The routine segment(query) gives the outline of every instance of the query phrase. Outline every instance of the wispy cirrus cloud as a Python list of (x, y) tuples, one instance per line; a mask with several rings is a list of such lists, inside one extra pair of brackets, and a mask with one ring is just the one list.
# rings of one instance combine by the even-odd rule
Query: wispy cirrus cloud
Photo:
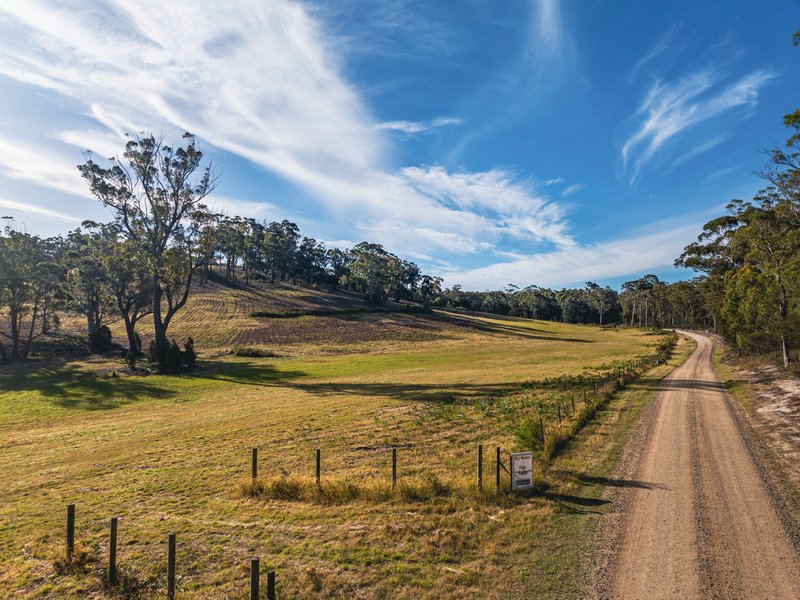
[(581, 183), (577, 183), (567, 186), (561, 193), (561, 197), (568, 197), (581, 191), (586, 189), (586, 185)]
[(719, 69), (701, 69), (693, 72), (675, 81), (656, 81), (650, 88), (632, 119), (636, 124), (636, 129), (625, 141), (620, 152), (626, 177), (632, 182), (636, 180), (644, 166), (652, 160), (671, 141), (699, 124), (727, 113), (739, 107), (753, 107), (757, 102), (760, 90), (776, 76), (769, 71), (759, 70), (748, 74), (731, 83)]
[(409, 121), (405, 120), (393, 121), (388, 121), (380, 123), (375, 126), (375, 130), (383, 130), (399, 132), (410, 135), (420, 133), (427, 132), (437, 128), (452, 125), (459, 125), (463, 124), (463, 120), (455, 117), (441, 116), (429, 121)]
[[(0, 74), (49, 90), (80, 105), (90, 125), (84, 129), (73, 126), (51, 132), (63, 149), (58, 156), (36, 159), (38, 148), (29, 143), (25, 160), (0, 147), (0, 169), (12, 177), (86, 196), (86, 188), (74, 167), (81, 157), (63, 150), (65, 144), (105, 156), (121, 152), (124, 132), (156, 131), (170, 138), (188, 129), (209, 144), (248, 160), (295, 184), (317, 202), (320, 221), (327, 217), (344, 229), (363, 230), (398, 253), (409, 249), (426, 254), (488, 251), (508, 237), (532, 243), (569, 244), (565, 216), (540, 198), (528, 184), (500, 171), (453, 173), (439, 167), (393, 168), (387, 158), (393, 152), (384, 130), (412, 133), (461, 123), (456, 117), (442, 116), (424, 123), (405, 121), (378, 123), (357, 89), (342, 74), (341, 49), (305, 5), (285, 0), (240, 0), (221, 6), (211, 0), (163, 2), (146, 0), (132, 4), (116, 0), (89, 2), (79, 12), (47, 0), (0, 4)], [(224, 206), (271, 215), (273, 210), (256, 210), (251, 201), (224, 198)]]
[(0, 209), (4, 209), (35, 217), (43, 218), (71, 225), (76, 225), (81, 223), (84, 219), (55, 210), (39, 206), (33, 205), (29, 203), (0, 198)]
[(720, 135), (716, 135), (698, 144), (688, 151), (679, 156), (672, 164), (672, 169), (710, 150), (725, 141), (729, 136), (722, 134)]
[(645, 55), (640, 59), (636, 63), (632, 69), (629, 78), (634, 79), (643, 70), (645, 66), (649, 64), (662, 54), (669, 50), (673, 43), (675, 36), (679, 30), (679, 26), (673, 25), (667, 31)]

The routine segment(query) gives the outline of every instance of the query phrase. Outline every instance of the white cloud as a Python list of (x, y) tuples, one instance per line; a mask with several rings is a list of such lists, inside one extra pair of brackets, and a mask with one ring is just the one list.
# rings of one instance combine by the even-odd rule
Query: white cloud
[(56, 153), (51, 148), (0, 137), (0, 174), (15, 179), (26, 181), (35, 185), (58, 190), (69, 194), (86, 197), (90, 197), (88, 187), (81, 177), (76, 167), (78, 160), (70, 161), (67, 155)]
[(462, 284), (465, 289), (479, 290), (498, 289), (511, 282), (520, 286), (533, 284), (555, 288), (574, 285), (581, 285), (586, 281), (600, 281), (627, 276), (638, 276), (643, 273), (670, 267), (686, 245), (695, 239), (698, 232), (697, 223), (668, 227), (661, 230), (612, 241), (561, 249), (511, 261), (474, 269), (444, 273), (446, 285)]
[(654, 158), (667, 142), (700, 123), (719, 116), (735, 107), (755, 105), (761, 88), (775, 76), (771, 72), (759, 71), (748, 74), (732, 84), (723, 85), (723, 76), (717, 71), (707, 69), (694, 72), (675, 82), (666, 83), (659, 81), (653, 84), (633, 118), (639, 123), (636, 130), (625, 142), (621, 151), (622, 161), (631, 182), (635, 181), (644, 165)]
[(13, 212), (19, 212), (26, 215), (37, 217), (41, 217), (67, 224), (80, 224), (84, 219), (58, 211), (26, 203), (0, 198), (0, 208), (7, 210), (12, 213), (10, 216), (14, 216)]
[(379, 130), (396, 131), (408, 134), (415, 134), (429, 131), (435, 128), (451, 125), (459, 125), (463, 123), (461, 119), (453, 117), (438, 117), (430, 121), (422, 122), (401, 120), (399, 121), (389, 121), (377, 124), (374, 129)]
[(715, 147), (727, 139), (727, 135), (717, 135), (697, 145), (693, 148), (676, 159), (672, 164), (672, 169), (687, 161)]
[(404, 176), (414, 188), (426, 196), (437, 201), (439, 205), (490, 218), (492, 230), (505, 233), (517, 238), (534, 240), (568, 246), (573, 245), (574, 241), (568, 233), (563, 213), (560, 208), (543, 197), (535, 195), (530, 189), (520, 183), (516, 183), (508, 172), (501, 170), (477, 173), (450, 173), (441, 167), (410, 167), (402, 170)]
[[(392, 147), (380, 128), (413, 131), (420, 125), (412, 122), (377, 123), (356, 89), (341, 76), (340, 49), (303, 5), (285, 0), (240, 0), (222, 5), (208, 0), (82, 3), (80, 11), (46, 0), (0, 4), (0, 74), (53, 90), (81, 106), (91, 126), (52, 133), (59, 141), (105, 155), (122, 152), (122, 134), (153, 130), (170, 139), (187, 130), (216, 147), (245, 158), (295, 184), (317, 201), (317, 212), (341, 228), (365, 227), (392, 252), (475, 252), (489, 249), (508, 236), (531, 243), (572, 244), (562, 211), (505, 172), (450, 173), (439, 167), (415, 167), (398, 171), (388, 165)], [(74, 167), (76, 161), (57, 156), (22, 160), (0, 147), (0, 168), (8, 175), (86, 196), (87, 189)], [(552, 41), (558, 9), (546, 1), (542, 6), (542, 33)], [(272, 208), (258, 208), (255, 203), (227, 198), (222, 203), (231, 209), (272, 216)], [(461, 123), (456, 117), (442, 116), (421, 125), (439, 127)]]
[(646, 65), (671, 47), (673, 39), (678, 31), (678, 27), (673, 25), (655, 45), (651, 50), (636, 63), (631, 71), (630, 78), (634, 79), (640, 70)]
[(562, 191), (561, 196), (563, 197), (567, 197), (579, 192), (585, 189), (587, 185), (579, 183), (575, 183), (577, 184), (572, 184), (568, 186)]
[(548, 179), (543, 185), (548, 186), (565, 183), (565, 179), (563, 178), (555, 178), (553, 179)]

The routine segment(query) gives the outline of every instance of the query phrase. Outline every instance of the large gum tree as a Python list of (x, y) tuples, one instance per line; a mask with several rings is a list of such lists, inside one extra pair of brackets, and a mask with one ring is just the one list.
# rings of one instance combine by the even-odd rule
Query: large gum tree
[(215, 189), (217, 179), (212, 163), (202, 166), (203, 153), (196, 147), (194, 136), (187, 133), (183, 137), (185, 146), (171, 147), (153, 135), (129, 141), (121, 158), (112, 158), (110, 166), (101, 166), (90, 157), (78, 168), (95, 196), (113, 211), (120, 230), (149, 273), (156, 357), (162, 361), (167, 347), (167, 331), (172, 318), (186, 304), (195, 271), (201, 266), (205, 256), (198, 246), (201, 231), (209, 213), (201, 201)]

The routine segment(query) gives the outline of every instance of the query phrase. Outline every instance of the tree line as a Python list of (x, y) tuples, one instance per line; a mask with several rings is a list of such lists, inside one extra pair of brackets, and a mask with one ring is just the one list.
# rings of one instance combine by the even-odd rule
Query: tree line
[(587, 282), (585, 288), (581, 288), (554, 290), (533, 285), (522, 288), (510, 284), (505, 290), (487, 291), (465, 291), (458, 285), (445, 289), (433, 300), (437, 306), (457, 308), (473, 311), (570, 323), (593, 323), (602, 325), (620, 320), (619, 294), (610, 287), (602, 287), (592, 282)]

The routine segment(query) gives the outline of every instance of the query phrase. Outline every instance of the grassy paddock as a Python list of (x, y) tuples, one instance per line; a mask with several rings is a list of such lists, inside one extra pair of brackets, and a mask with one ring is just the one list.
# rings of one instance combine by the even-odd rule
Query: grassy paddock
[[(574, 451), (590, 466), (609, 452), (604, 442), (579, 451), (616, 408), (612, 399), (547, 468), (537, 461), (538, 493), (529, 497), (493, 497), (493, 448), (502, 446), (504, 459), (517, 442), (513, 430), (522, 410), (536, 410), (537, 397), (563, 392), (530, 383), (565, 376), (577, 378), (654, 353), (663, 337), (645, 332), (473, 316), (411, 316), (427, 334), (408, 344), (412, 332), (395, 340), (353, 337), (332, 346), (323, 331), (317, 340), (287, 347), (263, 346), (281, 356), (255, 358), (206, 353), (199, 371), (181, 376), (111, 376), (118, 364), (98, 359), (84, 363), (51, 361), (0, 369), (0, 536), (0, 597), (102, 597), (109, 517), (119, 516), (119, 560), (125, 594), (134, 598), (164, 595), (167, 533), (175, 531), (178, 539), (178, 587), (182, 598), (240, 597), (247, 591), (247, 559), (259, 554), (264, 569), (276, 569), (283, 597), (372, 598), (502, 597), (526, 586), (529, 573), (516, 569), (520, 560), (532, 567), (536, 582), (567, 580), (560, 557), (577, 543), (570, 522), (596, 501), (582, 496), (582, 476), (569, 465)], [(77, 538), (84, 557), (78, 567), (62, 568), (65, 506), (77, 503)], [(259, 469), (266, 491), (251, 499), (241, 484), (250, 471), (250, 447), (259, 447)], [(475, 448), (484, 444), (484, 496), (474, 491)], [(322, 492), (314, 483), (314, 448), (322, 448)], [(398, 447), (398, 488), (390, 490), (391, 447)], [(602, 440), (615, 439), (626, 423), (614, 420)], [(359, 315), (368, 333), (385, 315)], [(562, 545), (557, 551), (547, 540), (557, 532)], [(327, 317), (312, 317), (321, 328)], [(649, 381), (643, 376), (631, 388)]]

